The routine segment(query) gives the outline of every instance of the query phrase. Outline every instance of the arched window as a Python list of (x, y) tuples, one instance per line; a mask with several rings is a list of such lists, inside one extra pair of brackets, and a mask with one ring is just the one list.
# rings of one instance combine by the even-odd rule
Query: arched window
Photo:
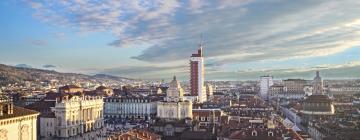
[(255, 130), (251, 132), (253, 133), (251, 135), (253, 136), (257, 136), (257, 132)]
[(268, 136), (274, 136), (273, 132), (269, 131), (271, 132), (268, 132)]

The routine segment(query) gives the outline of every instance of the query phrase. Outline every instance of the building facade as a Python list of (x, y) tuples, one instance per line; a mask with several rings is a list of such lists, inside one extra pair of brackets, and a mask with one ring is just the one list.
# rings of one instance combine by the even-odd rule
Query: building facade
[(269, 90), (270, 88), (273, 84), (273, 77), (271, 76), (261, 76), (260, 79), (260, 96), (265, 99), (268, 99)]
[(84, 91), (83, 88), (80, 87), (75, 85), (67, 85), (59, 88), (59, 93), (75, 93), (80, 92), (80, 93)]
[(105, 98), (104, 101), (105, 105), (104, 106), (104, 116), (107, 118), (116, 118), (135, 119), (139, 119), (148, 120), (154, 118), (156, 115), (157, 107), (156, 109), (157, 101), (160, 99), (154, 98), (135, 96), (124, 96), (122, 97), (113, 97)]
[(96, 88), (95, 93), (100, 96), (112, 96), (114, 94), (113, 89), (103, 86), (100, 86)]
[(40, 117), (40, 124), (41, 128), (40, 133), (43, 137), (50, 137), (67, 138), (76, 136), (102, 128), (104, 124), (103, 121), (103, 101), (102, 97), (96, 96), (79, 96), (65, 95), (56, 99), (55, 107), (52, 107), (53, 115), (45, 117)]
[(283, 80), (284, 85), (287, 89), (287, 93), (303, 93), (304, 91), (304, 87), (307, 83), (306, 80), (300, 79), (285, 79), (287, 80)]
[(196, 96), (198, 96), (198, 102), (200, 102), (201, 103), (206, 101), (206, 91), (204, 83), (204, 61), (202, 49), (202, 45), (200, 43), (200, 48), (199, 48), (197, 53), (193, 54), (192, 55), (190, 59), (190, 91), (191, 95)]
[(34, 111), (20, 107), (14, 106), (12, 102), (1, 102), (0, 105), (0, 140), (36, 140), (37, 138), (37, 117), (39, 114), (39, 112)]
[(184, 92), (180, 85), (181, 84), (177, 81), (175, 75), (174, 78), (169, 85), (169, 87), (167, 90), (167, 94), (163, 101), (161, 101), (157, 102), (157, 117), (161, 119), (172, 119), (179, 120), (187, 118), (192, 118), (192, 102), (187, 100), (184, 100), (183, 97)]
[(334, 115), (335, 111), (334, 104), (333, 106), (333, 101), (326, 95), (324, 95), (323, 84), (322, 80), (319, 74), (319, 71), (316, 71), (316, 75), (313, 82), (313, 94), (309, 96), (303, 101), (301, 113), (302, 113), (304, 122), (306, 124), (311, 120), (317, 119), (320, 118), (324, 118), (328, 116)]

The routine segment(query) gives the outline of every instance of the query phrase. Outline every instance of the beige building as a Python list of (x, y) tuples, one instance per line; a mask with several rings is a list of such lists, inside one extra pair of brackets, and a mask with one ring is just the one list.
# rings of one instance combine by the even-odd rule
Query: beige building
[(102, 96), (112, 96), (114, 94), (113, 89), (103, 86), (98, 86), (100, 87), (97, 87), (95, 91), (97, 95)]
[(0, 140), (36, 140), (37, 138), (37, 117), (39, 114), (38, 112), (31, 110), (15, 106), (10, 102), (1, 102), (0, 105)]
[(212, 99), (213, 95), (213, 89), (212, 85), (208, 83), (207, 85), (206, 83), (206, 92), (207, 98), (208, 100)]
[(164, 100), (157, 103), (157, 117), (163, 119), (175, 119), (179, 120), (187, 118), (192, 118), (192, 102), (187, 100), (184, 100), (183, 97), (184, 92), (180, 85), (181, 84), (177, 81), (175, 75), (174, 78), (169, 85), (169, 87), (167, 90), (167, 94)]
[(67, 138), (83, 134), (89, 132), (94, 131), (103, 127), (103, 101), (102, 97), (96, 96), (83, 96), (69, 95), (65, 95), (57, 99), (54, 107), (51, 108), (53, 115), (41, 117), (40, 120), (40, 124), (41, 128), (40, 133), (42, 137), (54, 137)]
[(79, 93), (83, 92), (83, 88), (80, 87), (75, 85), (67, 85), (59, 88), (59, 93), (74, 93), (81, 92)]
[(303, 89), (304, 91), (304, 87), (307, 83), (306, 80), (300, 79), (286, 79), (288, 80), (283, 80), (284, 85), (287, 89), (287, 92), (290, 93), (295, 93), (304, 92)]

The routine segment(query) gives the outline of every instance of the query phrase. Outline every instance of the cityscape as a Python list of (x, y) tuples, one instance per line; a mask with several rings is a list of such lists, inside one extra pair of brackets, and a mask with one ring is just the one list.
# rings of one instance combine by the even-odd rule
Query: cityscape
[(360, 26), (360, 2), (355, 1), (317, 0), (292, 1), (288, 0), (145, 0), (11, 0), (0, 2), (0, 80), (0, 140), (360, 140), (360, 42), (358, 42)]

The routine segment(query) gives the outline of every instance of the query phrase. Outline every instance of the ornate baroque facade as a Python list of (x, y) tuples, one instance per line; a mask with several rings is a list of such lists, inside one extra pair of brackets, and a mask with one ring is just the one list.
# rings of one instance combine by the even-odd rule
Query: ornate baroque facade
[(176, 80), (176, 76), (171, 82), (168, 89), (167, 90), (167, 95), (164, 100), (157, 103), (157, 117), (161, 119), (176, 119), (178, 120), (188, 118), (192, 118), (192, 103), (191, 101), (183, 100), (183, 96), (184, 92), (180, 85), (180, 83)]
[[(54, 117), (41, 117), (40, 122), (41, 127), (42, 125), (41, 131), (42, 137), (54, 136), (64, 138), (66, 138), (78, 135), (98, 129), (102, 128), (104, 124), (103, 123), (103, 101), (102, 97), (95, 96), (88, 96), (64, 95), (61, 99), (57, 99), (55, 106), (51, 108), (54, 113)], [(51, 133), (49, 134), (53, 133), (53, 135), (45, 135)], [(50, 132), (43, 132), (48, 131)]]

